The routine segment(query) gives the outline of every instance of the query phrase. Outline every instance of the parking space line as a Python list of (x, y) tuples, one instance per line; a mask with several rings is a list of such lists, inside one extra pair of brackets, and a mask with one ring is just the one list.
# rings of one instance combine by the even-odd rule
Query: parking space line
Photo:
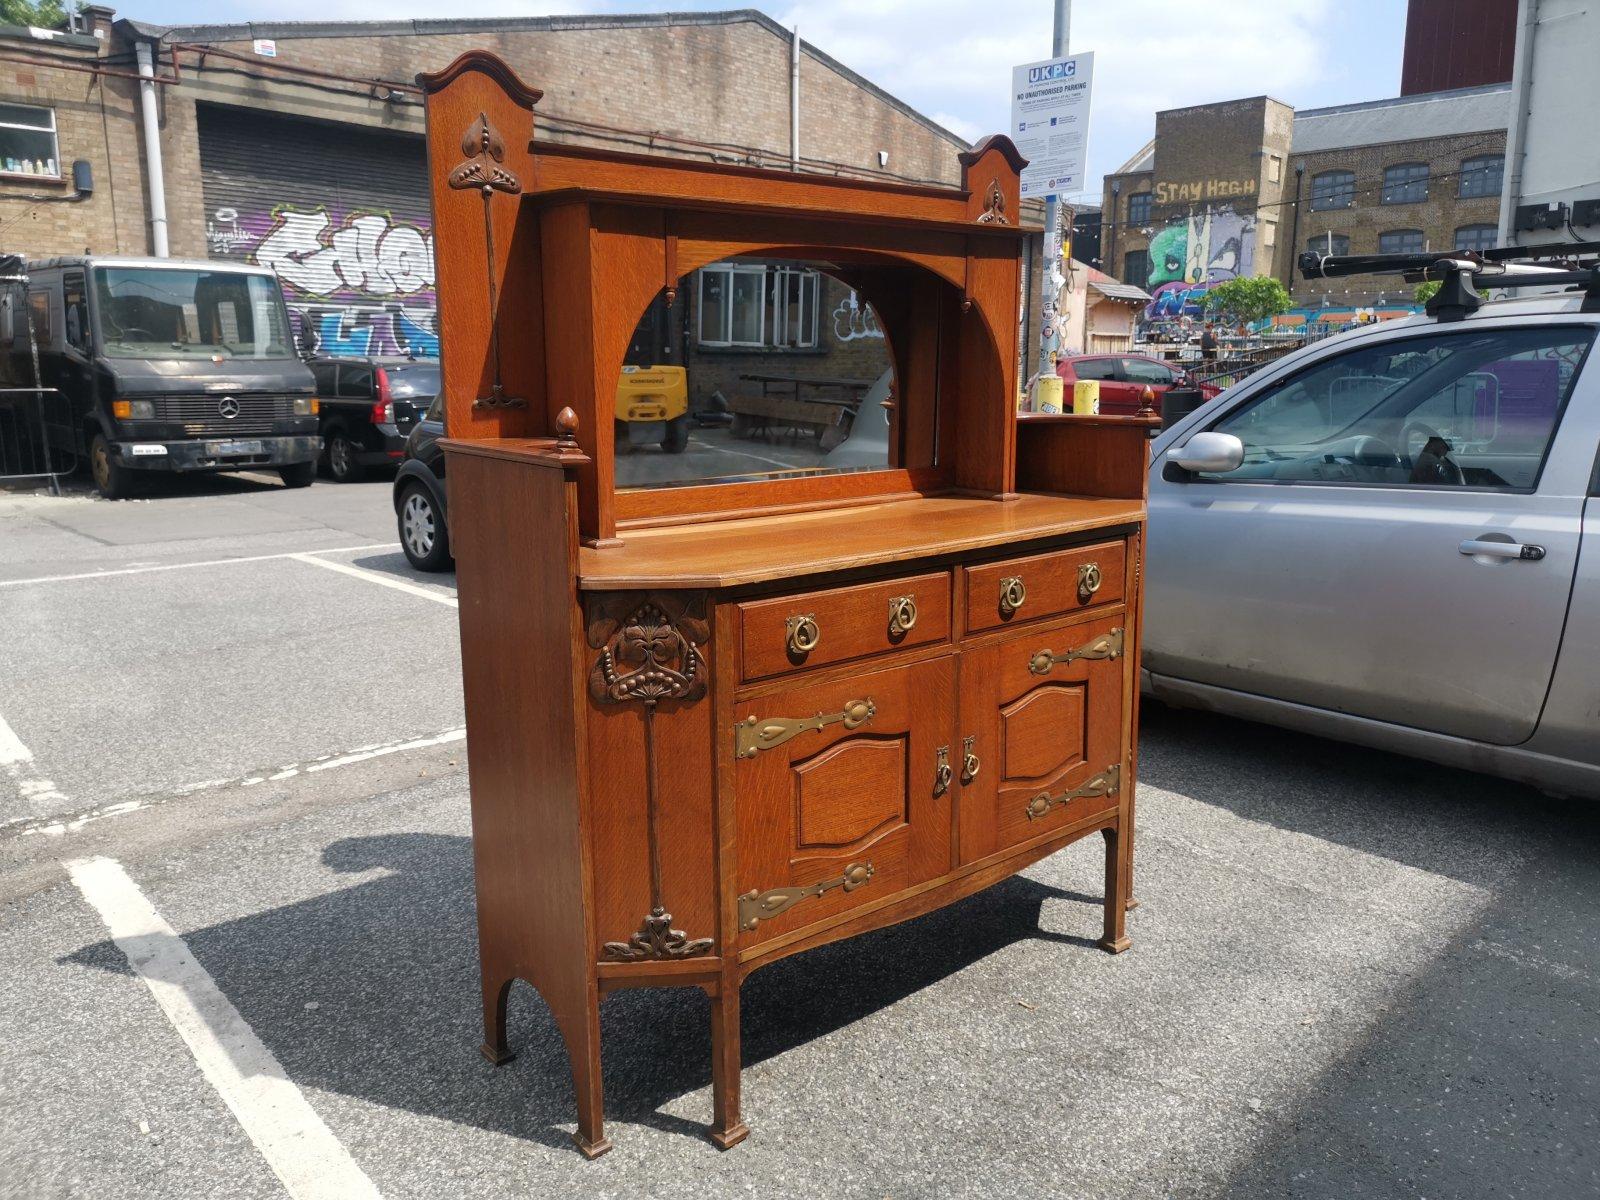
[(34, 773), (34, 756), (1, 715), (0, 718), (0, 769), (16, 786), (23, 800), (36, 812), (66, 799), (51, 780), (36, 777)]
[(381, 1194), (314, 1110), (274, 1056), (120, 864), (113, 859), (98, 857), (65, 863), (74, 884), (100, 916), (133, 970), (144, 982), (201, 1069), (294, 1200), (376, 1200)]
[(201, 561), (154, 565), (13, 580), (0, 580), (0, 588), (69, 581), (106, 578), (194, 568), (221, 566), (302, 557), (307, 554), (347, 553), (366, 550), (397, 549), (399, 543), (381, 543), (353, 546), (333, 547), (306, 552), (289, 552)]
[(318, 558), (310, 553), (289, 555), (296, 560), (319, 566), (323, 568), (450, 606), (454, 608), (458, 607), (457, 597), (428, 589), (385, 574), (345, 563)]

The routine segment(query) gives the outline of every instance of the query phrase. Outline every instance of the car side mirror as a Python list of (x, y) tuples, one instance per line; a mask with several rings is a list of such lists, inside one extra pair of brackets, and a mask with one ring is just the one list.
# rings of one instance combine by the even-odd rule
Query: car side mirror
[(1185, 443), (1168, 451), (1166, 456), (1168, 461), (1185, 470), (1193, 472), (1224, 473), (1238, 468), (1244, 460), (1244, 445), (1238, 437), (1231, 434), (1215, 432), (1203, 432), (1194, 435)]

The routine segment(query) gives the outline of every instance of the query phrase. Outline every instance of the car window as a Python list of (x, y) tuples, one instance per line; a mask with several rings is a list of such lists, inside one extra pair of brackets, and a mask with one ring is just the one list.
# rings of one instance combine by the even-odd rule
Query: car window
[(1237, 482), (1283, 482), (1420, 487), (1448, 486), (1519, 490), (1534, 488), (1559, 417), (1593, 339), (1592, 328), (1558, 327), (1495, 330), (1468, 329), (1359, 347), (1320, 361), (1279, 382), (1211, 427), (1214, 431), (1234, 434), (1245, 444), (1244, 462), (1235, 471), (1202, 476)]
[(309, 364), (314, 377), (317, 390), (320, 394), (333, 396), (337, 367), (336, 363), (324, 361), (314, 361)]
[(1116, 379), (1117, 360), (1112, 357), (1078, 359), (1073, 362), (1073, 368), (1077, 378), (1081, 380), (1112, 380)]
[(1122, 358), (1123, 378), (1134, 383), (1160, 386), (1171, 385), (1174, 381), (1174, 372), (1165, 365), (1151, 360), (1133, 357)]
[(444, 398), (442, 394), (434, 397), (428, 408), (425, 419), (429, 421), (444, 422)]
[(367, 363), (342, 363), (339, 370), (337, 395), (343, 397), (353, 397), (364, 398), (370, 396), (373, 390), (373, 368)]

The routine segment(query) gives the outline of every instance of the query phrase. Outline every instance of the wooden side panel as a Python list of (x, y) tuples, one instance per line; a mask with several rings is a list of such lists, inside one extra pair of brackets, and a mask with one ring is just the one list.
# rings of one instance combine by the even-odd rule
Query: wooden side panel
[[(552, 431), (545, 422), (540, 277), (536, 252), (537, 218), (523, 212), (522, 199), (533, 179), (532, 108), (539, 94), (523, 85), (493, 56), (468, 54), (444, 72), (424, 79), (429, 167), (435, 238), (434, 254), (440, 313), (442, 384), (446, 398), (446, 429), (456, 438), (539, 436)], [(474, 408), (473, 400), (489, 396), (496, 375), (491, 330), (496, 315), (491, 306), (491, 289), (497, 292), (500, 321), (499, 368), (503, 394), (525, 400), (525, 408)], [(480, 171), (470, 179), (457, 175), (458, 183), (492, 178), (487, 200), (495, 251), (490, 265), (483, 187), (451, 185), (452, 175), (475, 163)]]
[(1125, 663), (1119, 659), (1082, 660), (1058, 665), (1041, 676), (1028, 669), (1033, 656), (1042, 649), (1060, 653), (1085, 644), (1121, 625), (1126, 618), (1121, 614), (1094, 621), (1024, 632), (1002, 642), (962, 651), (960, 708), (962, 735), (972, 735), (984, 769), (960, 790), (960, 862), (969, 863), (1120, 805), (1119, 794), (1087, 796), (1051, 806), (1039, 816), (1028, 816), (1029, 801), (1041, 794), (1060, 794), (1113, 767), (1124, 769)]
[(583, 770), (578, 721), (584, 703), (574, 655), (584, 636), (572, 578), (577, 550), (573, 489), (561, 469), (451, 452), (449, 466), (466, 714), (480, 945), (487, 992), (516, 976), (535, 984), (570, 1042), (578, 1041), (596, 1002), (587, 928), (588, 862)]
[(966, 295), (972, 306), (957, 327), (958, 383), (960, 400), (957, 486), (1004, 498), (1015, 491), (1014, 472), (1017, 379), (1015, 346), (1020, 264), (1014, 249), (972, 239), (968, 248)]
[(1117, 499), (1147, 500), (1150, 435), (1159, 429), (1159, 420), (1122, 417), (1029, 416), (1017, 421), (1016, 476), (1018, 489)]

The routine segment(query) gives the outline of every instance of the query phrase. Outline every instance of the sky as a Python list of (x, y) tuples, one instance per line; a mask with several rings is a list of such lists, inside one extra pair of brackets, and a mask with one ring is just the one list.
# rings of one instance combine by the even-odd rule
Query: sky
[[(1204, 4), (1174, 0), (1073, 0), (1069, 50), (1096, 52), (1087, 179), (1093, 181), (1121, 166), (1153, 134), (1155, 111), (1267, 93), (1300, 109), (1397, 96), (1406, 0), (1213, 0)], [(969, 141), (1008, 128), (1011, 67), (1050, 57), (1053, 4), (1046, 0), (770, 0), (755, 5), (788, 27), (798, 24), (802, 38)], [(439, 0), (388, 0), (380, 7), (367, 0), (145, 0), (121, 10), (118, 15), (164, 24), (299, 20), (355, 20), (442, 16)], [(624, 0), (453, 0), (449, 16), (474, 17), (731, 9), (739, 0), (710, 3), (688, 0), (657, 6)]]

